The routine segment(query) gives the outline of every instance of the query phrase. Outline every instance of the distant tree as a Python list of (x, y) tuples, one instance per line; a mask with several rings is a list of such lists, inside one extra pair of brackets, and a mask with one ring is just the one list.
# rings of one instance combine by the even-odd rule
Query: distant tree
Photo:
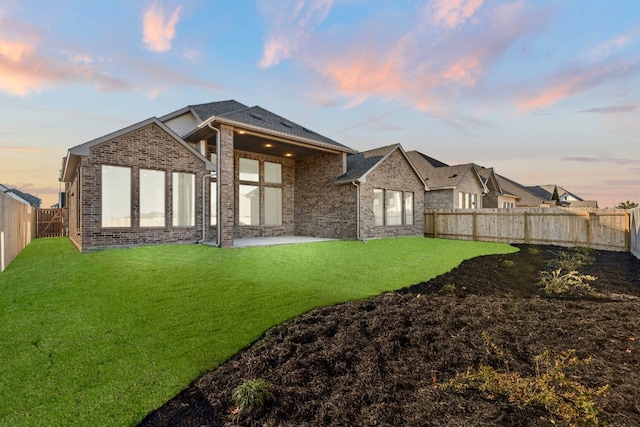
[(638, 207), (638, 203), (637, 203), (627, 200), (628, 201), (620, 202), (616, 207), (616, 208), (621, 209), (632, 209)]

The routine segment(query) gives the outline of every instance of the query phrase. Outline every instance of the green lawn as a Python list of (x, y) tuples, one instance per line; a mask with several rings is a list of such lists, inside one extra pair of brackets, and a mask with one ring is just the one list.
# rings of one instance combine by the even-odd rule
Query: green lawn
[(314, 308), (368, 297), (430, 279), (453, 268), (465, 259), (485, 254), (514, 252), (515, 248), (503, 244), (431, 239), (417, 237), (369, 241), (365, 244), (355, 241), (342, 241), (241, 249), (222, 249), (196, 245), (168, 245), (80, 254), (66, 238), (34, 240), (0, 275), (0, 426), (56, 426), (61, 425), (122, 426), (136, 424), (149, 412), (176, 394), (205, 371), (215, 367), (258, 338), (266, 329)]

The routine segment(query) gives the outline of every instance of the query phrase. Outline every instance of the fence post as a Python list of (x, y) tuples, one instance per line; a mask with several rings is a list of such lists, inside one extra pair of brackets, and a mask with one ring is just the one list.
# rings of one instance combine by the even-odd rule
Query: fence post
[(527, 244), (529, 243), (529, 236), (528, 217), (528, 213), (526, 210), (524, 213), (524, 243)]
[(472, 214), (472, 237), (474, 241), (478, 240), (477, 231), (477, 213), (475, 210)]
[(625, 211), (625, 251), (627, 252), (631, 252), (631, 213), (629, 210)]
[(437, 222), (437, 211), (434, 211), (433, 214), (433, 237), (436, 238), (438, 237)]

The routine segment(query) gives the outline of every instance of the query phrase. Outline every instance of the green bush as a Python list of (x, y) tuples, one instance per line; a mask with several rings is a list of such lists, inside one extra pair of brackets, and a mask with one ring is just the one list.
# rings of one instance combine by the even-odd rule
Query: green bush
[(272, 384), (264, 379), (260, 378), (256, 379), (247, 380), (232, 391), (232, 398), (238, 410), (243, 411), (250, 408), (263, 408), (267, 403), (273, 399)]

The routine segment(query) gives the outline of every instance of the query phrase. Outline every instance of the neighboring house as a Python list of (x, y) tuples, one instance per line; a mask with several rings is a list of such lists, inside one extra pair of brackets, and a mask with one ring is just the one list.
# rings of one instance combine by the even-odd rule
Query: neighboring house
[(544, 200), (557, 205), (568, 207), (579, 207), (586, 208), (584, 207), (597, 208), (597, 201), (587, 201), (559, 186), (551, 184), (552, 185), (547, 185), (531, 186), (527, 187), (528, 190)]
[(480, 175), (478, 167), (473, 163), (452, 166), (448, 166), (417, 151), (410, 151), (408, 156), (428, 186), (429, 190), (425, 195), (425, 209), (450, 209), (454, 208), (469, 209), (483, 208), (483, 197), (490, 192), (487, 184), (491, 185), (495, 191), (499, 191), (497, 180), (488, 173), (486, 179)]
[[(399, 145), (365, 153), (361, 153), (257, 106), (252, 107), (230, 100), (186, 107), (159, 118), (154, 117), (70, 149), (65, 157), (60, 179), (64, 182), (69, 220), (69, 236), (81, 251), (108, 247), (177, 242), (215, 241), (221, 247), (231, 247), (235, 238), (292, 235), (348, 239), (423, 234), (423, 218), (421, 214), (426, 186)], [(385, 200), (379, 205), (380, 190)]]
[(10, 188), (1, 184), (0, 185), (0, 192), (4, 193), (13, 198), (17, 200), (30, 205), (36, 208), (40, 208), (41, 199), (28, 193), (23, 192), (13, 188)]

